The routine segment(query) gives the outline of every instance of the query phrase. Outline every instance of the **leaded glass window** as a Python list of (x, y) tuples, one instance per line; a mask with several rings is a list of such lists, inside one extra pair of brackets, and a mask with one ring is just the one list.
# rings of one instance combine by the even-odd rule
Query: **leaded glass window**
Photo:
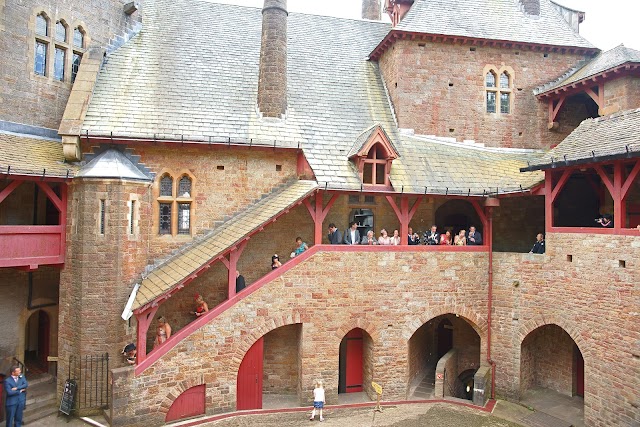
[(46, 17), (42, 14), (38, 14), (36, 17), (36, 34), (42, 36), (48, 36), (48, 21)]
[(500, 88), (508, 88), (510, 87), (509, 82), (509, 75), (505, 72), (503, 72), (500, 76)]
[(67, 30), (65, 26), (62, 22), (58, 21), (56, 24), (56, 35), (55, 37), (57, 41), (66, 42), (67, 34)]
[(504, 114), (509, 114), (510, 112), (510, 94), (507, 92), (501, 92), (500, 95), (500, 112)]
[(55, 49), (54, 72), (54, 77), (56, 80), (63, 81), (64, 79), (64, 70), (66, 53), (64, 49), (57, 47)]
[(45, 42), (36, 41), (35, 44), (34, 72), (39, 75), (44, 76), (46, 75), (47, 45)]
[(80, 28), (76, 28), (74, 29), (73, 40), (73, 45), (74, 47), (83, 48), (84, 46), (84, 35)]
[(180, 179), (178, 187), (178, 197), (185, 198), (189, 198), (191, 194), (191, 180), (188, 176), (184, 176)]
[(496, 93), (494, 92), (486, 92), (487, 99), (486, 100), (487, 109), (487, 113), (495, 113), (496, 111)]
[(171, 219), (172, 203), (160, 203), (159, 231), (159, 234), (171, 234)]
[(79, 68), (80, 63), (82, 58), (82, 55), (76, 52), (73, 52), (73, 57), (71, 73), (71, 82), (74, 82), (76, 78)]
[(166, 196), (171, 197), (173, 194), (172, 188), (173, 186), (173, 181), (171, 177), (169, 176), (163, 176), (160, 182), (160, 196)]
[(496, 76), (492, 72), (488, 72), (486, 75), (485, 83), (486, 87), (496, 87)]
[(190, 203), (178, 203), (178, 234), (190, 234)]

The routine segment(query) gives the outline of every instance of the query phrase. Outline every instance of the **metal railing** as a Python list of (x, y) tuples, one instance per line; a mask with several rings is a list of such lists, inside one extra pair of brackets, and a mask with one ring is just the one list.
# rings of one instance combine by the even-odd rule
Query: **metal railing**
[(109, 354), (105, 353), (97, 355), (70, 356), (69, 361), (69, 368), (68, 379), (72, 379), (76, 381), (77, 387), (74, 410), (103, 409), (108, 407), (110, 399), (109, 366)]

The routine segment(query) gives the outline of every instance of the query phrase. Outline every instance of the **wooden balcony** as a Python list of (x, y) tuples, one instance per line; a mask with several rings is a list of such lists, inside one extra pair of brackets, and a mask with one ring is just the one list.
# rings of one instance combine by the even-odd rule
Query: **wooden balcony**
[(20, 225), (11, 226), (0, 226), (0, 267), (17, 267), (31, 270), (35, 269), (40, 265), (64, 264), (65, 244), (65, 225), (42, 226)]

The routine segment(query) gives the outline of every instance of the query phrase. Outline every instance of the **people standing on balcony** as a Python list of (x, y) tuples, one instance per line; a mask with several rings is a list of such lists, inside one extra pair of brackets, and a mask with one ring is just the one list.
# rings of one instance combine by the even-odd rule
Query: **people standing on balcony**
[(351, 245), (355, 245), (360, 243), (361, 236), (359, 232), (357, 223), (354, 221), (349, 224), (349, 228), (345, 231), (344, 236), (344, 244)]
[(420, 243), (420, 238), (418, 232), (414, 233), (412, 227), (408, 227), (408, 245), (419, 245)]
[(470, 226), (469, 231), (469, 233), (467, 239), (467, 245), (482, 245), (483, 242), (481, 233), (476, 230), (475, 226)]
[(279, 258), (278, 254), (274, 254), (272, 257), (272, 270), (277, 269), (275, 268), (281, 267), (282, 264), (281, 263), (279, 260)]
[(459, 246), (463, 245), (467, 245), (466, 232), (466, 230), (462, 229), (464, 230), (460, 230), (459, 234), (455, 236), (454, 243), (454, 244)]
[(440, 235), (437, 231), (437, 227), (436, 225), (432, 225), (431, 229), (427, 232), (425, 232), (424, 237), (424, 243), (427, 245), (438, 245), (440, 239)]
[(236, 270), (236, 293), (237, 293), (246, 288), (246, 282), (244, 276), (239, 273), (240, 272)]
[(154, 344), (154, 349), (158, 347), (164, 343), (171, 335), (172, 330), (169, 324), (163, 316), (158, 316), (158, 323), (157, 332)]
[(201, 295), (197, 294), (195, 296), (195, 300), (196, 306), (195, 311), (192, 313), (197, 317), (199, 317), (208, 311), (208, 306)]
[(451, 232), (452, 231), (448, 230), (443, 234), (441, 234), (439, 244), (442, 245), (450, 245), (452, 244), (451, 237)]
[(301, 254), (306, 250), (308, 249), (307, 243), (303, 242), (303, 241), (301, 237), (297, 237), (296, 240), (296, 245), (297, 245), (293, 252), (291, 254), (291, 258), (293, 258)]
[(396, 229), (395, 228), (393, 235), (390, 239), (391, 239), (391, 245), (400, 245), (401, 239), (399, 235), (399, 231)]
[(391, 244), (391, 240), (387, 233), (386, 229), (383, 228), (380, 233), (380, 237), (378, 239), (378, 244), (381, 245), (389, 245)]
[(362, 240), (361, 245), (377, 245), (378, 243), (379, 242), (375, 239), (374, 234), (372, 230), (368, 230), (367, 234)]
[(329, 233), (328, 234), (328, 239), (330, 244), (342, 244), (342, 238), (343, 238), (342, 234), (337, 228), (334, 223), (330, 223), (328, 229)]
[(545, 252), (545, 245), (544, 236), (542, 233), (538, 233), (536, 237), (536, 241), (530, 251), (530, 253), (539, 254), (544, 254)]

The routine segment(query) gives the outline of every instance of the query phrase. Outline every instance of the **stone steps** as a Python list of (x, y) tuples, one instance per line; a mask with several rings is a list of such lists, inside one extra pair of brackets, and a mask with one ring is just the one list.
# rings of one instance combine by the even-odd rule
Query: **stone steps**
[(411, 397), (414, 399), (433, 399), (435, 396), (435, 368), (429, 368), (427, 374), (414, 391)]

